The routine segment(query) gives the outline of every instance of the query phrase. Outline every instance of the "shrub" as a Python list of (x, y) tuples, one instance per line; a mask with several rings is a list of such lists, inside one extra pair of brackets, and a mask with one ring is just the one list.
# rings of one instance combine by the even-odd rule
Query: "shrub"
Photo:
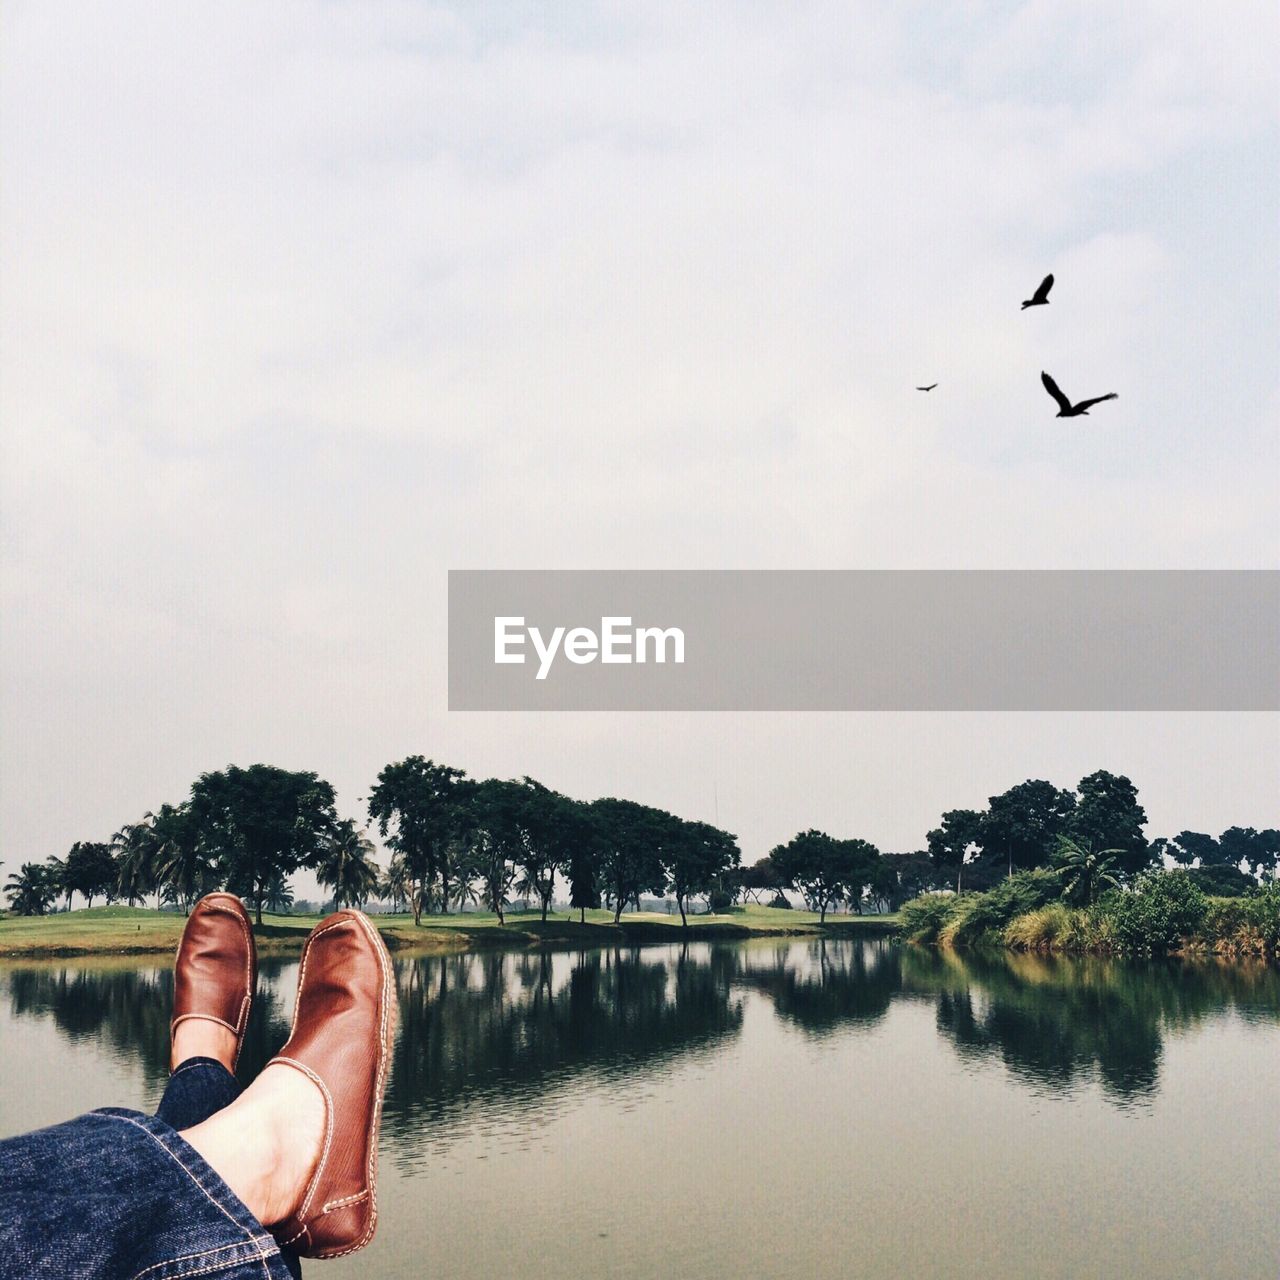
[(953, 907), (959, 900), (954, 895), (938, 893), (928, 893), (903, 904), (900, 910), (900, 919), (903, 936), (910, 941), (928, 944), (935, 942)]
[(1080, 930), (1080, 922), (1086, 915), (1058, 901), (1016, 917), (1007, 924), (1004, 931), (1005, 945), (1018, 950), (1045, 951), (1074, 949), (1073, 945)]
[(1280, 881), (1271, 881), (1265, 886), (1251, 893), (1247, 899), (1251, 926), (1257, 930), (1271, 956), (1280, 956)]
[(957, 899), (955, 907), (939, 934), (939, 940), (943, 945), (966, 946), (985, 941), (1001, 942), (1004, 928), (1016, 917), (1037, 910), (1057, 897), (1060, 891), (1060, 881), (1056, 873), (1045, 871), (1027, 871), (1015, 873), (985, 893), (967, 895)]
[(1280, 956), (1280, 883), (1272, 882), (1241, 897), (1210, 899), (1202, 929), (1205, 939), (1214, 950), (1227, 954), (1237, 955)]
[(735, 900), (733, 896), (724, 890), (716, 888), (712, 890), (708, 896), (708, 913), (718, 914), (727, 912), (733, 907)]
[(1118, 950), (1142, 954), (1167, 952), (1185, 938), (1196, 933), (1204, 922), (1209, 908), (1208, 900), (1184, 870), (1150, 872), (1140, 877), (1133, 891), (1112, 892), (1104, 896), (1093, 910), (1107, 923), (1114, 947)]

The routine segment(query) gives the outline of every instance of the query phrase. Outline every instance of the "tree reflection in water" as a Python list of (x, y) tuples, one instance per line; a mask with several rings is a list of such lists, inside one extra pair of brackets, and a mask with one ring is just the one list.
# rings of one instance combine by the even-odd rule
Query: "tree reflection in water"
[[(168, 1076), (169, 1028), (173, 995), (172, 969), (139, 966), (136, 961), (106, 961), (93, 965), (46, 963), (34, 966), (0, 966), (0, 990), (7, 988), (10, 1013), (15, 1018), (49, 1019), (72, 1043), (90, 1041), (104, 1049), (115, 1059), (140, 1065), (147, 1084), (157, 1096)], [(237, 1073), (243, 1081), (251, 1080), (284, 1041), (289, 1030), (273, 980), (283, 967), (279, 961), (262, 965), (259, 989)], [(109, 1098), (92, 1105), (110, 1105)]]
[(398, 966), (401, 1023), (386, 1103), (387, 1124), (395, 1131), (443, 1123), (491, 1104), (505, 1111), (545, 1102), (569, 1080), (582, 1075), (627, 1076), (662, 1067), (676, 1057), (708, 1047), (739, 1031), (742, 1021), (741, 1000), (733, 995), (734, 959), (732, 949), (703, 947), (646, 952), (630, 949), (560, 952), (484, 953), (415, 959)]
[[(1280, 1021), (1280, 973), (1264, 966), (1128, 962), (1019, 955), (964, 956), (875, 941), (804, 940), (776, 944), (718, 945), (580, 951), (487, 952), (396, 960), (401, 1017), (386, 1105), (386, 1128), (402, 1138), (484, 1117), (545, 1115), (575, 1079), (642, 1077), (738, 1036), (749, 992), (763, 998), (781, 1023), (814, 1038), (856, 1033), (885, 1020), (896, 1001), (932, 1004), (939, 1036), (965, 1059), (999, 1061), (1020, 1081), (1060, 1094), (1097, 1081), (1107, 1097), (1124, 1104), (1157, 1090), (1165, 1036), (1232, 1009), (1247, 1019)], [(167, 968), (110, 961), (94, 965), (57, 964), (0, 966), (0, 984), (13, 1019), (48, 1019), (71, 1041), (92, 1041), (117, 1058), (141, 1064), (149, 1086), (157, 1093), (166, 1077), (172, 974)], [(241, 1065), (242, 1077), (251, 1078), (288, 1035), (282, 986), (293, 981), (296, 966), (267, 959)]]
[(770, 947), (766, 953), (743, 948), (739, 981), (769, 997), (779, 1017), (813, 1036), (823, 1036), (853, 1024), (871, 1025), (883, 1019), (901, 988), (899, 948), (884, 940), (855, 944), (821, 939)]
[(1263, 965), (1224, 965), (1216, 963), (1129, 962), (1097, 957), (1074, 957), (1000, 953), (977, 955), (903, 947), (903, 989), (935, 999), (938, 1031), (966, 1058), (998, 1057), (1017, 1078), (1055, 1093), (1066, 1093), (1096, 1078), (1107, 1096), (1122, 1103), (1144, 1098), (1157, 1090), (1164, 1037), (1234, 1008), (1246, 1018), (1280, 1019), (1280, 973)]

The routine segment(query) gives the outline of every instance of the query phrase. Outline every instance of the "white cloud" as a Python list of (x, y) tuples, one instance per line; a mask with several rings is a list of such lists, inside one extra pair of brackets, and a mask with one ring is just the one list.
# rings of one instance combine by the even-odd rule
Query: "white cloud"
[[(3, 372), (5, 555), (5, 844), (25, 856), (111, 826), (226, 758), (280, 757), (339, 777), (350, 808), (374, 768), (400, 751), (453, 752), (478, 771), (541, 771), (573, 791), (601, 784), (589, 762), (619, 725), (561, 716), (530, 734), (496, 718), (448, 718), (443, 711), (443, 571), (462, 566), (1274, 566), (1277, 385), (1274, 222), (1276, 110), (1274, 5), (1021, 5), (607, 6), (511, 15), (404, 4), (223, 6), (194, 13), (158, 4), (24, 6), (5, 15)], [(630, 752), (615, 750), (616, 789), (677, 794), (719, 734), (711, 720), (695, 731), (647, 728)], [(794, 809), (811, 788), (777, 768), (779, 741), (801, 761), (824, 760), (848, 738), (847, 722), (816, 718), (789, 725), (753, 720), (735, 767), (775, 772), (778, 811)], [(1121, 399), (1079, 423), (1058, 424), (1038, 382), (1041, 367), (1081, 395), (1117, 389)], [(851, 777), (880, 839), (904, 844), (919, 821)], [(1047, 724), (995, 735), (1012, 782), (1057, 731)], [(1145, 786), (1183, 795), (1191, 756), (1150, 759)], [(924, 793), (954, 768), (940, 754), (916, 754), (909, 783)], [(1051, 308), (1024, 317), (1016, 306), (1049, 268), (1059, 276)], [(753, 809), (744, 835), (779, 834)], [(1207, 782), (1187, 804), (1218, 812)]]

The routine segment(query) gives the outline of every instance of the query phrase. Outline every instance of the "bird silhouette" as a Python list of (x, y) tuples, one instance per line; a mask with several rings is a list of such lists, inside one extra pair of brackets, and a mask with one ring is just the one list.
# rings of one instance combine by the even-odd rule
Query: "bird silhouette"
[(1048, 305), (1048, 295), (1054, 283), (1054, 277), (1052, 273), (1045, 277), (1031, 298), (1021, 303), (1021, 309), (1026, 309), (1033, 306)]
[(1109, 393), (1105, 395), (1084, 400), (1074, 404), (1063, 393), (1054, 380), (1048, 373), (1042, 371), (1041, 378), (1043, 385), (1059, 406), (1057, 417), (1068, 417), (1086, 415), (1090, 407), (1101, 402), (1118, 398), (1117, 393)]
[(927, 386), (916, 386), (917, 391), (928, 392), (935, 388), (938, 384), (936, 382)]

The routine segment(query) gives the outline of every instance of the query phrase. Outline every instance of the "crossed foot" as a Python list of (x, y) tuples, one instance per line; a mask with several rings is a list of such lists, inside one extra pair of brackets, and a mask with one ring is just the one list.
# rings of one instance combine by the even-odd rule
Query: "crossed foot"
[[(376, 1226), (376, 1169), (377, 1135), (396, 1008), (390, 960), (377, 932), (362, 912), (340, 911), (318, 924), (303, 949), (293, 1024), (288, 1043), (233, 1102), (181, 1134), (279, 1241), (303, 1256), (332, 1257), (358, 1249), (371, 1239)], [(256, 952), (248, 916), (239, 898), (220, 892), (203, 898), (192, 911), (177, 955), (171, 1045), (171, 1069), (198, 1057), (214, 1059), (233, 1072), (238, 1061), (256, 983)]]

